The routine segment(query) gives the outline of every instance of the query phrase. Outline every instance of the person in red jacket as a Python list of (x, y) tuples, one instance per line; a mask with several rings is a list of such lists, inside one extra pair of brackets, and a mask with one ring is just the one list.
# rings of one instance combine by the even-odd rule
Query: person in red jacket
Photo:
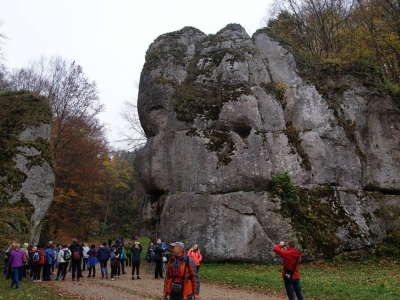
[[(283, 266), (282, 277), (284, 281), (286, 292), (289, 300), (295, 300), (295, 293), (298, 300), (303, 300), (301, 288), (299, 275), (298, 266), (301, 260), (302, 253), (295, 249), (295, 244), (292, 240), (287, 243), (287, 249), (285, 246), (285, 242), (281, 242), (273, 248), (274, 252), (283, 259)], [(294, 271), (291, 279), (287, 274), (287, 270)]]
[(33, 267), (33, 276), (34, 282), (42, 282), (40, 278), (40, 273), (45, 261), (45, 255), (43, 249), (43, 248), (39, 247), (33, 247), (32, 250), (33, 256), (35, 252), (39, 252), (39, 261), (34, 261), (33, 259), (32, 269)]
[(190, 250), (188, 251), (187, 255), (192, 258), (194, 262), (198, 273), (200, 268), (200, 264), (202, 260), (202, 256), (200, 252), (200, 250), (197, 244), (194, 244)]

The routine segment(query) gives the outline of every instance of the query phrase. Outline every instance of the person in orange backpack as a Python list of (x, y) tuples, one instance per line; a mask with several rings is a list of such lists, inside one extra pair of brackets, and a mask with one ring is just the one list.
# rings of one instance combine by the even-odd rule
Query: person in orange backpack
[(170, 259), (167, 266), (164, 287), (164, 300), (197, 300), (200, 290), (200, 282), (193, 259), (185, 254), (185, 245), (181, 242), (177, 242), (170, 244), (173, 256)]
[(200, 250), (197, 244), (193, 244), (192, 248), (188, 251), (187, 255), (192, 258), (194, 262), (198, 273), (200, 268), (200, 264), (202, 260), (202, 256), (200, 252)]

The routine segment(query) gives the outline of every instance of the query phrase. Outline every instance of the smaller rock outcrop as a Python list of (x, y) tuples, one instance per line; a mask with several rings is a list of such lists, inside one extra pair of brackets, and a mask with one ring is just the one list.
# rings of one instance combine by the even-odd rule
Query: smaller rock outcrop
[(52, 157), (50, 149), (50, 138), (52, 114), (50, 105), (47, 99), (36, 94), (25, 92), (0, 93), (0, 143), (1, 147), (0, 160), (0, 205), (2, 213), (0, 217), (0, 235), (4, 236), (5, 240), (14, 239), (22, 242), (27, 241), (37, 244), (40, 236), (42, 221), (53, 198), (55, 178)]

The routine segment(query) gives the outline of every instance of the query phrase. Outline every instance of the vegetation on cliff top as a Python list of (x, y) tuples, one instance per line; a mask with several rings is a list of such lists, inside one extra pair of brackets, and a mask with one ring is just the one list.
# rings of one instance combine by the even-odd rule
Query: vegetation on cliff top
[(18, 191), (21, 187), (27, 176), (16, 167), (13, 159), (19, 152), (18, 147), (23, 146), (34, 147), (41, 152), (41, 158), (31, 157), (28, 167), (33, 165), (40, 164), (45, 160), (52, 165), (52, 156), (49, 142), (43, 139), (39, 139), (35, 141), (21, 141), (18, 137), (27, 128), (51, 123), (52, 115), (49, 101), (45, 98), (34, 93), (26, 92), (2, 92), (0, 95), (0, 143), (2, 151), (0, 153), (0, 163), (2, 167), (0, 170), (0, 177), (5, 178), (0, 181), (0, 197), (2, 202), (7, 202), (10, 197), (7, 191)]
[(400, 30), (400, 8), (397, 2), (392, 0), (338, 1), (322, 1), (314, 0), (306, 1), (285, 0), (276, 2), (272, 12), (274, 17), (268, 20), (268, 34), (290, 48), (295, 57), (302, 76), (310, 78), (317, 84), (329, 78), (347, 75), (351, 75), (361, 80), (364, 85), (376, 87), (382, 92), (388, 92), (400, 106)]

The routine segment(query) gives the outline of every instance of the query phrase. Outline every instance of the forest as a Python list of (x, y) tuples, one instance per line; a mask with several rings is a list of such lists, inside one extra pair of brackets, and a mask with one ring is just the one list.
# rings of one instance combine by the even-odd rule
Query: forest
[(55, 181), (54, 198), (42, 225), (41, 242), (48, 240), (64, 241), (72, 237), (76, 237), (82, 240), (87, 240), (89, 236), (96, 236), (106, 234), (132, 234), (132, 230), (140, 230), (140, 205), (144, 192), (141, 186), (136, 168), (137, 162), (136, 150), (126, 151), (112, 149), (105, 138), (106, 128), (98, 119), (98, 115), (103, 109), (95, 82), (88, 79), (85, 75), (81, 66), (74, 63), (69, 63), (59, 57), (54, 57), (49, 59), (44, 58), (30, 63), (27, 67), (17, 69), (7, 72), (3, 66), (1, 89), (3, 93), (10, 91), (30, 91), (45, 96), (50, 102), (53, 114), (51, 122), (52, 128), (50, 142), (56, 177)]
[(319, 76), (324, 76), (324, 72), (354, 75), (363, 79), (364, 83), (375, 85), (383, 91), (389, 92), (399, 103), (400, 89), (400, 2), (393, 0), (325, 0), (321, 1), (313, 0), (286, 0), (282, 1), (276, 1), (271, 9), (272, 18), (266, 20), (267, 29), (271, 36), (290, 49), (295, 56), (298, 68), (302, 74), (313, 74), (315, 82)]

